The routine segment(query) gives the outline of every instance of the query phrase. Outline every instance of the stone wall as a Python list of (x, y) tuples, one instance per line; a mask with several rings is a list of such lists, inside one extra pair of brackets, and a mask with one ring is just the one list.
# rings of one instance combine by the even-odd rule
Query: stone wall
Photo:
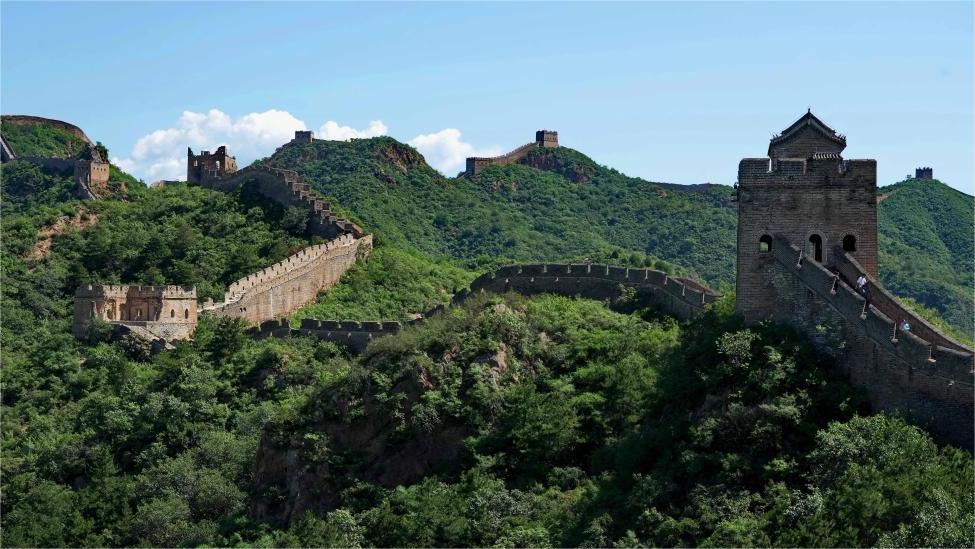
[(304, 305), (315, 300), (319, 292), (336, 284), (344, 273), (360, 258), (371, 250), (372, 242), (371, 234), (357, 238), (347, 233), (325, 244), (308, 247), (278, 263), (233, 283), (226, 292), (224, 302), (217, 304), (208, 301), (200, 312), (217, 316), (242, 318), (253, 324), (259, 323), (290, 314)]
[(802, 160), (788, 159), (750, 158), (741, 161), (739, 167), (738, 201), (737, 260), (736, 294), (738, 311), (749, 321), (756, 321), (773, 315), (779, 306), (781, 296), (767, 282), (764, 272), (772, 260), (768, 251), (763, 251), (761, 239), (780, 234), (791, 242), (804, 246), (808, 255), (812, 258), (814, 251), (808, 243), (813, 234), (821, 238), (822, 263), (830, 264), (834, 262), (835, 247), (849, 235), (855, 239), (855, 251), (850, 252), (872, 277), (876, 277), (878, 251), (876, 185), (876, 162), (872, 160), (844, 160), (836, 158)]
[[(452, 297), (451, 303), (460, 304), (471, 296), (484, 292), (498, 293), (515, 292), (524, 295), (553, 294), (602, 300), (619, 298), (623, 288), (632, 288), (642, 298), (680, 319), (688, 319), (700, 312), (720, 296), (700, 285), (679, 277), (674, 278), (661, 271), (589, 264), (526, 264), (506, 266), (477, 277), (469, 286)], [(303, 319), (299, 328), (292, 329), (286, 321), (265, 322), (251, 332), (257, 337), (285, 337), (292, 334), (309, 335), (348, 346), (355, 352), (361, 352), (371, 340), (399, 331), (404, 324), (393, 321), (362, 321)], [(445, 306), (439, 305), (423, 313), (420, 318), (411, 322), (419, 322), (442, 311)]]
[(559, 146), (558, 141), (558, 133), (554, 131), (540, 130), (536, 132), (536, 141), (521, 146), (504, 155), (493, 157), (468, 157), (466, 160), (466, 167), (465, 174), (469, 176), (477, 175), (487, 167), (493, 165), (507, 165), (516, 163), (527, 155), (533, 150), (540, 147), (545, 148), (556, 148)]
[(254, 164), (229, 176), (217, 178), (206, 178), (199, 182), (201, 186), (230, 193), (246, 183), (253, 183), (260, 194), (286, 207), (297, 207), (309, 210), (309, 233), (329, 238), (333, 238), (343, 234), (350, 234), (357, 238), (364, 236), (364, 231), (357, 225), (339, 216), (331, 210), (329, 203), (315, 196), (302, 176), (291, 170), (276, 168), (262, 164)]
[(138, 334), (154, 334), (153, 339), (160, 338), (167, 341), (191, 337), (196, 328), (198, 315), (195, 287), (169, 286), (89, 285), (78, 286), (75, 293), (72, 332), (75, 337), (82, 338), (87, 336), (90, 324), (95, 318), (116, 325), (132, 327)]
[[(973, 351), (942, 335), (933, 335), (924, 328), (926, 323), (908, 312), (877, 285), (871, 297), (885, 296), (870, 305), (839, 276), (815, 261), (799, 259), (799, 249), (778, 234), (773, 240), (771, 252), (773, 262), (765, 271), (766, 281), (782, 297), (774, 317), (779, 321), (789, 323), (807, 334), (820, 351), (832, 355), (853, 385), (864, 388), (874, 409), (901, 413), (944, 440), (971, 450), (975, 425), (975, 381)], [(882, 309), (890, 307), (895, 303), (898, 313), (921, 330), (905, 333), (896, 329), (895, 324), (899, 319), (888, 316)], [(931, 336), (934, 341), (923, 339), (922, 335)]]

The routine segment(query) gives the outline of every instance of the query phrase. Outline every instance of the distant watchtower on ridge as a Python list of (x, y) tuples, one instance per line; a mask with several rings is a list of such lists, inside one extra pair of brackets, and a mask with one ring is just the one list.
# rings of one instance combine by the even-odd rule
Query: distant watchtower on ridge
[(870, 275), (877, 277), (877, 249), (876, 160), (844, 160), (841, 155), (847, 141), (809, 111), (770, 141), (767, 158), (747, 158), (740, 161), (738, 176), (739, 221), (737, 239), (737, 309), (750, 322), (773, 316), (784, 303), (773, 286), (774, 271), (771, 250), (772, 236), (780, 235), (803, 248), (804, 258), (828, 265), (832, 263), (832, 249), (838, 245), (854, 257)]
[(931, 180), (933, 179), (933, 169), (930, 167), (920, 167), (916, 169), (915, 176), (916, 179)]

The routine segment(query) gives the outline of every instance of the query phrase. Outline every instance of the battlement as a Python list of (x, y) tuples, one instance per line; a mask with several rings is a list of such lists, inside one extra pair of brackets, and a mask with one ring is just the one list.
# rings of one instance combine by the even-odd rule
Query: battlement
[(861, 187), (865, 188), (876, 187), (876, 161), (872, 159), (843, 159), (837, 156), (825, 156), (804, 159), (792, 158), (745, 158), (740, 161), (738, 188), (745, 187), (812, 185), (828, 185), (834, 187)]
[[(622, 288), (632, 288), (647, 301), (680, 318), (687, 319), (701, 312), (707, 304), (714, 302), (720, 295), (700, 284), (680, 277), (674, 278), (661, 271), (641, 268), (631, 268), (600, 264), (541, 264), (508, 265), (478, 276), (468, 287), (458, 290), (451, 298), (450, 303), (457, 306), (470, 298), (485, 292), (516, 292), (527, 296), (546, 293), (603, 300), (611, 300), (620, 297)], [(372, 339), (400, 331), (403, 327), (402, 323), (394, 321), (361, 321), (302, 319), (299, 330), (286, 329), (279, 323), (263, 323), (252, 332), (258, 337), (283, 337), (295, 334), (308, 335), (345, 345), (360, 353)], [(409, 324), (421, 322), (442, 312), (446, 308), (442, 303), (424, 312)]]
[(475, 176), (489, 166), (494, 165), (506, 165), (516, 163), (537, 148), (556, 148), (559, 146), (558, 139), (558, 132), (546, 130), (537, 130), (534, 142), (523, 145), (506, 154), (495, 157), (467, 157), (465, 173), (468, 176)]
[(88, 284), (77, 287), (74, 297), (102, 297), (123, 295), (137, 297), (154, 297), (170, 299), (196, 299), (197, 294), (195, 286), (189, 286), (167, 285), (163, 286), (143, 285), (105, 285)]
[(933, 169), (930, 167), (920, 167), (916, 169), (915, 176), (916, 179), (924, 179), (929, 180), (933, 179)]
[(197, 294), (194, 286), (109, 285), (86, 284), (78, 287), (75, 293), (72, 332), (76, 337), (85, 337), (92, 321), (96, 319), (121, 326), (145, 328), (138, 333), (147, 333), (164, 340), (191, 338), (197, 323)]
[(351, 234), (344, 234), (329, 242), (305, 248), (277, 263), (243, 278), (230, 285), (222, 303), (207, 302), (202, 309), (203, 313), (218, 316), (242, 318), (254, 324), (261, 323), (292, 312), (315, 299), (319, 291), (334, 285), (347, 270), (361, 257), (365, 257), (371, 249), (372, 237), (367, 235), (357, 238)]

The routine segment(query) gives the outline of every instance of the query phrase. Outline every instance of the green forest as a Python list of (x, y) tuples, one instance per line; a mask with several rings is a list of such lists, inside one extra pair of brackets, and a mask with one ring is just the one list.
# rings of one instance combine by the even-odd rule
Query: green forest
[[(220, 299), (230, 282), (316, 242), (290, 212), (243, 188), (230, 195), (180, 183), (151, 189), (113, 168), (129, 192), (103, 201), (74, 199), (72, 179), (19, 161), (0, 166), (3, 225), (0, 354), (2, 373), (0, 544), (4, 546), (327, 547), (411, 546), (578, 547), (725, 546), (974, 546), (973, 454), (940, 443), (899, 416), (871, 411), (863, 394), (835, 375), (832, 363), (789, 327), (766, 323), (747, 328), (734, 313), (734, 211), (730, 186), (689, 191), (627, 177), (568, 149), (530, 156), (522, 165), (489, 168), (475, 178), (444, 178), (414, 150), (387, 137), (286, 147), (266, 161), (298, 170), (341, 211), (375, 235), (376, 250), (295, 317), (410, 320), (490, 268), (513, 261), (588, 259), (692, 274), (726, 293), (702, 316), (686, 323), (625, 301), (610, 303), (551, 296), (484, 295), (373, 343), (361, 354), (310, 337), (254, 340), (241, 320), (202, 318), (194, 339), (157, 354), (140, 337), (109, 337), (95, 329), (85, 342), (70, 336), (72, 293), (85, 282), (196, 285), (200, 298)], [(936, 182), (907, 181), (881, 189), (881, 270), (890, 289), (969, 334), (971, 316), (946, 314), (971, 305), (973, 201)]]

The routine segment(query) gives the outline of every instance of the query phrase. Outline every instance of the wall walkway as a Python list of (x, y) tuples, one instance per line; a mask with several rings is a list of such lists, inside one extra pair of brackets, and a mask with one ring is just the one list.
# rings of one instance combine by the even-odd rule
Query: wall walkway
[[(801, 251), (782, 236), (775, 235), (771, 251), (780, 268), (837, 313), (842, 320), (845, 346), (843, 354), (837, 357), (853, 384), (864, 389), (875, 409), (902, 413), (944, 439), (971, 450), (975, 441), (975, 363), (973, 350), (950, 339), (907, 310), (874, 280), (870, 304), (842, 279), (857, 276), (863, 271), (847, 255), (839, 264), (840, 273), (833, 273), (820, 264), (802, 256)], [(818, 326), (796, 320), (791, 323), (816, 339)], [(907, 319), (915, 328), (906, 333), (895, 328), (895, 322)]]

